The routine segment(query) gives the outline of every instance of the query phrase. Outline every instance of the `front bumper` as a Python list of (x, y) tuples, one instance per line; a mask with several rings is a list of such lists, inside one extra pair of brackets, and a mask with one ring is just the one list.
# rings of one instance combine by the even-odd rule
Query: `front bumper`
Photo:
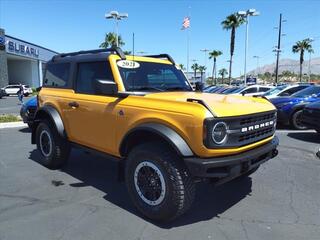
[(20, 115), (24, 123), (31, 124), (33, 123), (34, 119), (34, 115), (35, 109), (31, 108), (28, 108), (22, 107), (20, 111)]
[(188, 157), (184, 158), (184, 161), (188, 168), (191, 174), (196, 177), (207, 178), (221, 178), (232, 179), (236, 177), (246, 173), (252, 169), (256, 167), (270, 159), (276, 156), (278, 152), (276, 148), (278, 147), (279, 141), (276, 135), (271, 141), (261, 146), (251, 150), (235, 155), (223, 157), (210, 158)]

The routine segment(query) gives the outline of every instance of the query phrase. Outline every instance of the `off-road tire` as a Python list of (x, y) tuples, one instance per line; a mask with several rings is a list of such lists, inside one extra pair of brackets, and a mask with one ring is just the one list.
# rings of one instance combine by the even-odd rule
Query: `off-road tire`
[(294, 129), (300, 130), (304, 130), (308, 128), (307, 127), (300, 124), (302, 123), (299, 123), (299, 118), (300, 118), (303, 111), (304, 110), (299, 110), (293, 113), (290, 121), (291, 125)]
[[(40, 163), (50, 169), (58, 169), (62, 167), (66, 163), (69, 156), (70, 150), (70, 146), (68, 142), (59, 136), (55, 126), (52, 126), (49, 121), (43, 120), (38, 124), (36, 131), (36, 138), (37, 148), (39, 151), (41, 156)], [(44, 146), (45, 138), (52, 140), (48, 141), (51, 146), (51, 150), (46, 151)], [(40, 136), (43, 142), (40, 144)]]
[[(125, 176), (126, 184), (130, 197), (137, 208), (144, 216), (153, 220), (163, 222), (171, 221), (186, 212), (191, 206), (195, 197), (195, 187), (194, 182), (183, 162), (178, 155), (165, 145), (157, 142), (152, 142), (139, 145), (133, 148), (130, 152), (126, 161)], [(140, 165), (147, 162), (149, 164), (154, 164), (160, 171), (163, 177), (165, 184), (165, 191), (163, 199), (158, 205), (151, 205), (144, 200), (140, 196), (137, 189), (135, 173)]]

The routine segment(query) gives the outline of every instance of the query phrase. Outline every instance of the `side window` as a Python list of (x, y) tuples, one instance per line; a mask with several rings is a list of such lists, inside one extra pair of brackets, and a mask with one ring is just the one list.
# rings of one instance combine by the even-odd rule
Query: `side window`
[(70, 64), (68, 63), (56, 63), (52, 64), (48, 64), (47, 67), (44, 81), (43, 85), (46, 86), (51, 87), (67, 87), (68, 85), (70, 70)]
[(289, 89), (285, 91), (278, 95), (281, 96), (290, 96), (294, 93), (299, 91), (305, 88), (304, 86), (296, 86), (298, 87), (294, 87)]
[(103, 79), (114, 80), (109, 62), (105, 61), (100, 61), (102, 62), (93, 62), (79, 63), (78, 66), (77, 76), (76, 83), (76, 92), (80, 93), (89, 94), (95, 94), (94, 81), (97, 79)]
[(271, 89), (269, 88), (263, 87), (259, 87), (259, 92), (265, 92)]
[(242, 92), (242, 93), (246, 94), (255, 93), (257, 92), (257, 88), (255, 87), (251, 87), (253, 88), (250, 88)]

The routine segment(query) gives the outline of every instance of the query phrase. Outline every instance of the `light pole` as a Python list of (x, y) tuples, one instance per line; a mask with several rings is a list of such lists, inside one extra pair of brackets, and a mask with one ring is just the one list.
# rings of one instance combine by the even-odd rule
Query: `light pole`
[(252, 57), (257, 59), (257, 65), (256, 70), (257, 68), (256, 74), (257, 78), (260, 71), (259, 62), (260, 57), (256, 55)]
[(116, 28), (116, 45), (118, 48), (119, 44), (119, 37), (118, 39), (119, 33), (119, 28), (118, 30), (119, 21), (125, 18), (128, 18), (128, 13), (120, 13), (117, 11), (110, 11), (110, 12), (105, 14), (105, 18), (108, 19), (113, 19), (115, 20)]
[[(205, 58), (204, 62), (204, 66), (207, 67), (206, 64), (207, 66), (207, 52), (211, 51), (210, 50), (205, 48), (204, 49), (200, 49), (201, 52), (204, 52), (204, 60)], [(206, 71), (205, 73), (205, 78), (206, 76)]]
[(247, 82), (246, 84), (247, 73), (246, 70), (247, 60), (248, 43), (249, 41), (249, 17), (252, 16), (258, 16), (260, 13), (254, 9), (249, 9), (246, 11), (238, 11), (238, 13), (237, 14), (244, 17), (246, 21), (246, 28), (245, 45), (245, 52), (244, 69), (244, 82), (246, 86)]

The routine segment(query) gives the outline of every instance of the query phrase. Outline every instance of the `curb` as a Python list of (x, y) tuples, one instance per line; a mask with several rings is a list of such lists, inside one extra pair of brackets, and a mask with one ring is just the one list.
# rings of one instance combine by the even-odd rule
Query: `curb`
[(24, 127), (28, 127), (28, 125), (27, 124), (22, 122), (23, 121), (18, 121), (20, 122), (12, 122), (4, 123), (0, 123), (0, 129), (13, 128)]

